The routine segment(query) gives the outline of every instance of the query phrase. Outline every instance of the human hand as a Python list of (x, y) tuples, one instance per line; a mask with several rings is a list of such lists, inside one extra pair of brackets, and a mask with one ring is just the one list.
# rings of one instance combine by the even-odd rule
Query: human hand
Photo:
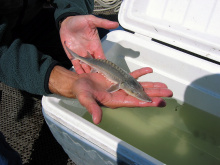
[[(76, 91), (76, 96), (79, 101), (88, 111), (92, 116), (94, 124), (100, 124), (102, 117), (102, 111), (100, 105), (112, 108), (125, 107), (164, 107), (166, 104), (164, 100), (159, 97), (171, 97), (173, 92), (169, 90), (165, 84), (156, 82), (157, 83), (149, 82), (145, 82), (141, 83), (145, 91), (151, 98), (153, 102), (145, 102), (138, 99), (134, 97), (129, 95), (122, 90), (111, 93), (105, 91), (113, 84), (105, 78), (105, 77), (98, 73), (94, 73), (92, 74), (81, 74), (80, 76), (81, 78), (76, 81), (75, 85), (77, 86)], [(143, 68), (130, 73), (135, 79), (145, 74), (153, 72), (151, 68)]]
[[(98, 58), (105, 59), (105, 56), (102, 47), (100, 39), (98, 34), (97, 27), (103, 28), (106, 29), (114, 29), (118, 27), (118, 23), (117, 22), (113, 22), (105, 19), (98, 18), (92, 15), (84, 15), (80, 16), (72, 16), (68, 17), (62, 22), (60, 30), (60, 35), (61, 41), (63, 44), (65, 40), (67, 44), (71, 50), (83, 57), (87, 56), (87, 50), (94, 58)], [(90, 68), (88, 65), (84, 64), (81, 65), (78, 60), (73, 60), (72, 63), (74, 67), (74, 68), (78, 74), (84, 73), (88, 73), (90, 72)], [(68, 55), (69, 59), (71, 59), (71, 57), (68, 52), (65, 53)]]
[[(105, 91), (113, 84), (104, 77), (104, 76), (99, 73), (91, 73), (79, 74), (79, 75), (75, 73), (65, 69), (57, 65), (51, 74), (49, 83), (49, 87), (52, 93), (60, 94), (61, 95), (67, 97), (77, 98), (82, 105), (86, 108), (93, 118), (93, 122), (96, 124), (100, 123), (102, 118), (102, 114), (101, 105), (112, 108), (125, 107), (149, 107), (147, 106), (156, 107), (164, 107), (166, 104), (164, 100), (159, 97), (172, 97), (172, 91), (168, 89), (166, 85), (162, 83), (156, 82), (142, 82), (141, 84), (146, 92), (151, 98), (153, 102), (146, 102), (139, 100), (134, 97), (129, 95), (122, 90), (117, 91), (112, 93)], [(141, 76), (152, 72), (152, 68), (142, 68), (131, 73), (134, 78), (137, 78)]]

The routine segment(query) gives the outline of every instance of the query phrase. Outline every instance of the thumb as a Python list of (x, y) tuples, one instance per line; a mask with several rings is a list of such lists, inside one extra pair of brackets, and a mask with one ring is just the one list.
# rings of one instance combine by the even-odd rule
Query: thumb
[(93, 23), (95, 27), (97, 27), (107, 29), (114, 29), (118, 27), (119, 26), (118, 22), (110, 21), (109, 20), (96, 17), (97, 16), (90, 15), (91, 17), (90, 19)]
[(96, 101), (92, 95), (93, 94), (87, 93), (83, 94), (82, 94), (78, 96), (77, 97), (77, 98), (79, 101), (87, 110), (92, 116), (92, 117), (94, 124), (99, 124), (101, 122), (102, 116), (102, 110), (99, 105), (98, 105)]

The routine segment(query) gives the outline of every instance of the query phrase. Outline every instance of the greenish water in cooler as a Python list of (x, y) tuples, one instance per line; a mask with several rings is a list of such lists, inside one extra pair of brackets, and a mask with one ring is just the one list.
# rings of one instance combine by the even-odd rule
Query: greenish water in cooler
[[(103, 121), (97, 126), (103, 129), (142, 151), (166, 164), (173, 165), (220, 165), (220, 118), (205, 112), (201, 110), (186, 104), (179, 104), (175, 99), (166, 99), (167, 105), (165, 108), (155, 108), (150, 107), (144, 108), (121, 108), (115, 109), (103, 108)], [(91, 122), (92, 122), (90, 113), (86, 112), (82, 117)]]

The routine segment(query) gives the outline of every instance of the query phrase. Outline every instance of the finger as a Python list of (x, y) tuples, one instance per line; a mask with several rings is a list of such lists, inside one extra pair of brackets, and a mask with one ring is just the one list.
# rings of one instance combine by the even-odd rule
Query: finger
[(98, 48), (94, 50), (94, 57), (97, 59), (106, 59), (106, 58), (101, 45), (101, 41), (100, 43), (100, 47), (99, 45)]
[(90, 73), (91, 71), (91, 70), (90, 66), (84, 63), (80, 65), (82, 66), (82, 67), (85, 72), (86, 73)]
[(158, 97), (152, 97), (152, 102), (148, 102), (142, 101), (132, 96), (127, 96), (123, 99), (119, 99), (119, 98), (116, 100), (111, 100), (111, 102), (112, 106), (108, 106), (113, 108), (124, 107), (162, 107), (166, 106), (166, 102), (162, 98)]
[(144, 67), (146, 68), (142, 68), (134, 71), (129, 74), (134, 77), (136, 79), (146, 74), (151, 73), (153, 72), (152, 68), (148, 67)]
[(140, 82), (141, 85), (145, 88), (167, 88), (167, 85), (163, 83), (159, 82)]
[(80, 60), (72, 60), (72, 63), (76, 72), (79, 74), (85, 73), (85, 72), (82, 67), (79, 61)]
[(97, 16), (90, 15), (89, 18), (93, 23), (95, 27), (98, 27), (106, 29), (114, 29), (118, 27), (119, 26), (118, 22), (109, 21), (109, 20), (96, 17)]
[(92, 116), (92, 117), (94, 124), (99, 124), (101, 122), (102, 116), (102, 110), (99, 105), (98, 105), (96, 101), (91, 94), (87, 93), (83, 94), (82, 94), (78, 96), (77, 97), (79, 101), (87, 110)]
[(89, 104), (87, 108), (89, 110), (87, 111), (92, 111), (92, 115), (91, 113), (92, 116), (92, 119), (94, 124), (99, 124), (101, 122), (102, 116), (102, 110), (99, 105), (95, 102), (90, 104)]
[(166, 88), (146, 88), (144, 89), (147, 94), (151, 97), (172, 97), (173, 96), (173, 92), (170, 90)]
[(166, 104), (165, 100), (159, 97), (152, 97), (154, 98), (150, 98), (152, 99), (152, 103), (151, 106), (154, 107), (165, 107), (166, 105)]

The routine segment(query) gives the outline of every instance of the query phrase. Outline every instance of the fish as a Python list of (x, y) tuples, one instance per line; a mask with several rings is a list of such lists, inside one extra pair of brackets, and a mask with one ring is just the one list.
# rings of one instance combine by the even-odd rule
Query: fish
[(146, 94), (143, 88), (139, 82), (123, 69), (112, 62), (108, 60), (104, 59), (97, 59), (93, 58), (89, 52), (87, 52), (87, 57), (82, 57), (77, 54), (71, 50), (67, 47), (65, 41), (64, 43), (66, 49), (72, 57), (73, 58), (69, 60), (75, 60), (77, 59), (91, 67), (91, 72), (96, 72), (100, 73), (104, 76), (111, 82), (114, 84), (106, 91), (111, 93), (119, 90), (120, 89), (124, 90), (127, 94), (132, 96), (142, 101), (148, 102), (152, 102), (151, 98)]

